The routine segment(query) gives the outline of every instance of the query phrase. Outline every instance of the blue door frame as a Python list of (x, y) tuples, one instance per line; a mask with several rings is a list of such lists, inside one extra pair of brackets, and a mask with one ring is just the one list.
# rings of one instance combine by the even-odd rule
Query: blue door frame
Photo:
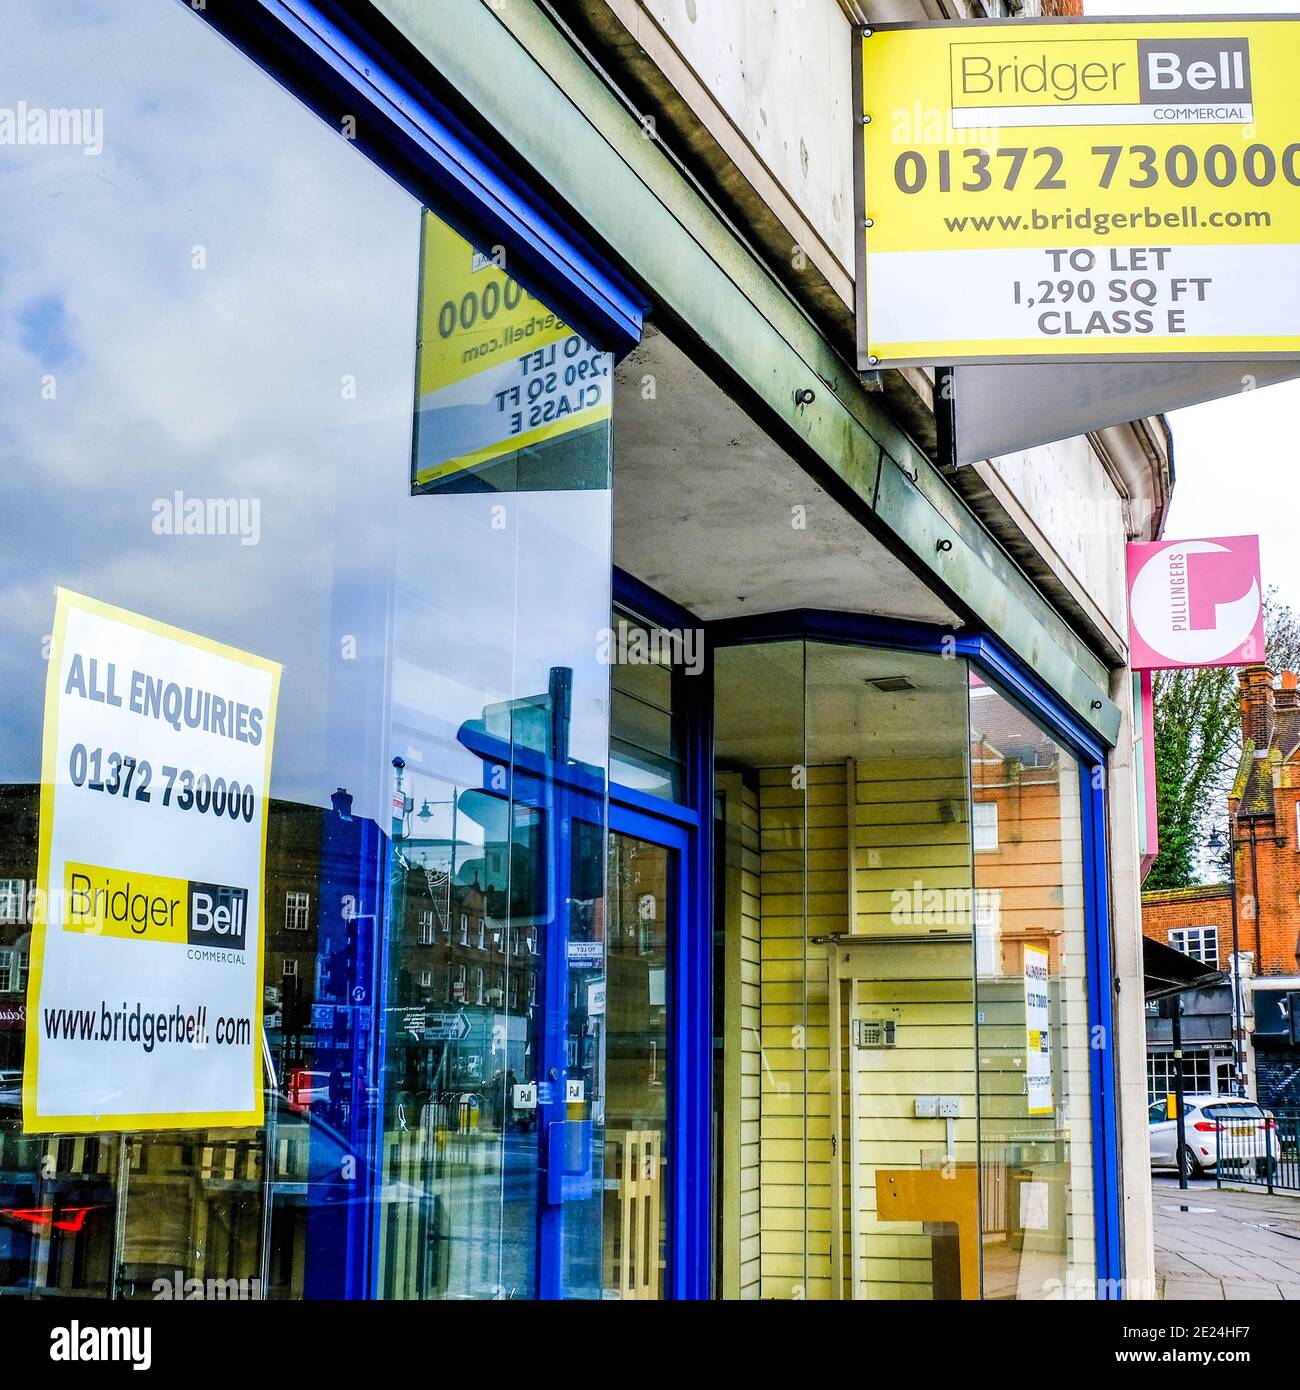
[[(614, 784), (610, 796), (610, 829), (618, 829), (622, 818), (633, 817), (647, 840), (663, 835), (681, 836), (683, 901), (679, 904), (679, 929), (672, 954), (671, 1005), (672, 1162), (668, 1254), (668, 1297), (679, 1300), (708, 1300), (713, 1293), (713, 842), (714, 820), (713, 683), (710, 643), (706, 641), (704, 671), (681, 680), (679, 710), (685, 773), (682, 805)], [(613, 577), (614, 603), (657, 627), (679, 630), (709, 630), (696, 616), (616, 567)]]
[(685, 1110), (689, 1105), (691, 1059), (697, 1055), (702, 1040), (696, 1035), (698, 1021), (693, 1015), (684, 987), (700, 945), (690, 906), (690, 856), (693, 828), (681, 820), (636, 809), (615, 799), (618, 788), (611, 792), (608, 827), (610, 835), (621, 834), (661, 846), (676, 853), (676, 872), (671, 885), (673, 926), (668, 943), (668, 1031), (667, 1188), (666, 1292), (668, 1299), (692, 1298), (692, 1271), (686, 1266), (690, 1241), (681, 1239), (690, 1222), (689, 1209), (683, 1211), (698, 1164), (692, 1149), (690, 1128)]

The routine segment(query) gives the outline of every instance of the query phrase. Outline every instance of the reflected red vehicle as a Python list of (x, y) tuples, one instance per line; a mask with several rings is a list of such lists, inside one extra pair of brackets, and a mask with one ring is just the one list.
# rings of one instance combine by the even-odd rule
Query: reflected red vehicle
[(61, 1205), (21, 1208), (0, 1208), (0, 1220), (7, 1221), (39, 1231), (55, 1230), (72, 1233), (81, 1233), (92, 1213), (110, 1210), (109, 1203), (96, 1203), (88, 1206)]

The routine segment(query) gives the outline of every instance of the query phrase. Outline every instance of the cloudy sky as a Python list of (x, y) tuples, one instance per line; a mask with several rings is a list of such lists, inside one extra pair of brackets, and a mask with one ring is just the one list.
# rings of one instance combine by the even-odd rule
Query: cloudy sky
[[(38, 781), (47, 635), (59, 585), (282, 663), (272, 794), (325, 807), (337, 785), (353, 791), (356, 811), (387, 825), (392, 755), (404, 756), (415, 803), (448, 799), (438, 780), (479, 784), (483, 764), (456, 744), (456, 730), (492, 704), (545, 691), (551, 666), (574, 669), (572, 753), (602, 764), (608, 718), (607, 672), (596, 664), (596, 632), (608, 622), (608, 492), (411, 497), (410, 469), (420, 205), (181, 5), (92, 0), (74, 7), (6, 8), (6, 88), (31, 106), (102, 109), (103, 151), (15, 144), (0, 146), (0, 519), (0, 784)], [(234, 535), (178, 535), (154, 522), (179, 491), (187, 500), (237, 499), (259, 508), (256, 544)]]
[[(1188, 537), (1259, 533), (1265, 585), (1276, 585), (1283, 600), (1300, 609), (1300, 546), (1296, 540), (1297, 463), (1300, 459), (1297, 424), (1300, 420), (1300, 384), (1299, 380), (1223, 399), (1171, 414), (1176, 454), (1177, 483), (1166, 534)], [(1220, 0), (1084, 0), (1088, 15), (1167, 15), (1300, 14), (1298, 1), (1252, 0), (1235, 4)]]

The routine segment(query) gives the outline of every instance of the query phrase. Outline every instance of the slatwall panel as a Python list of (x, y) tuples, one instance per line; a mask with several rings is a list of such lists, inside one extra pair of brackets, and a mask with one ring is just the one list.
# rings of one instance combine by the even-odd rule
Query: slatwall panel
[[(760, 776), (763, 1085), (761, 1090), (762, 1222), (762, 1294), (766, 1297), (828, 1298), (833, 1294), (830, 1261), (832, 1176), (826, 948), (809, 941), (849, 930), (846, 765), (838, 764), (807, 769), (807, 868), (800, 844), (805, 791), (791, 787), (788, 768), (764, 770)], [(946, 947), (938, 965), (928, 941), (919, 948), (927, 960), (919, 978), (908, 977), (912, 948), (883, 945), (868, 958), (880, 977), (861, 991), (867, 1017), (889, 1001), (903, 1023), (900, 1048), (868, 1054), (859, 1102), (860, 1158), (866, 1165), (917, 1166), (924, 1142), (943, 1151), (943, 1123), (915, 1121), (912, 1101), (916, 1092), (963, 1095), (965, 1112), (958, 1138), (974, 1140), (975, 1088), (970, 942)], [(958, 754), (950, 760), (857, 762), (854, 850), (857, 869), (856, 932), (884, 936), (931, 929), (898, 918), (896, 889), (905, 893), (904, 910), (911, 913), (915, 887), (956, 890), (957, 918), (946, 924), (951, 931), (968, 934), (969, 854), (966, 843), (964, 760)], [(875, 1297), (930, 1297), (929, 1239), (900, 1226), (878, 1227), (874, 1219), (874, 1192), (868, 1184), (864, 1196), (862, 1257), (871, 1263), (865, 1291)], [(851, 1212), (845, 1211), (846, 1266), (851, 1274)], [(841, 1171), (846, 1208), (852, 1188), (847, 1160)], [(844, 1009), (841, 1041), (847, 1063), (848, 1009)], [(950, 1065), (933, 1067), (936, 1048)], [(841, 1082), (847, 1107), (847, 1064)]]
[(857, 956), (870, 964), (871, 981), (859, 981), (859, 1017), (895, 1019), (898, 1043), (894, 1048), (857, 1050), (859, 1139), (857, 1149), (861, 1175), (862, 1266), (859, 1271), (860, 1287), (867, 1298), (929, 1300), (933, 1295), (930, 1239), (919, 1224), (878, 1220), (874, 1176), (876, 1168), (907, 1169), (941, 1164), (946, 1151), (946, 1121), (915, 1118), (916, 1095), (955, 1095), (961, 1098), (961, 1116), (955, 1125), (956, 1159), (973, 1162), (977, 1135), (973, 1006), (970, 943), (926, 943), (882, 943)]
[(944, 1120), (915, 1118), (916, 1095), (960, 1095), (963, 1113), (956, 1125), (957, 1159), (974, 1160), (977, 1130), (971, 942), (932, 940), (934, 934), (968, 935), (971, 878), (964, 749), (947, 758), (859, 760), (857, 768), (855, 856), (858, 889), (854, 932), (871, 937), (913, 936), (919, 939), (857, 948), (859, 1018), (893, 1018), (897, 1027), (895, 1048), (851, 1052), (859, 1083), (858, 1113), (862, 1243), (859, 1290), (872, 1299), (928, 1299), (932, 1297), (931, 1241), (918, 1224), (877, 1221), (874, 1176), (875, 1168), (914, 1168), (943, 1157), (947, 1145)]
[(760, 1228), (760, 1111), (761, 1043), (761, 899), (758, 794), (747, 786), (741, 790), (741, 841), (739, 922), (740, 1065), (739, 1204), (739, 1298), (758, 1298), (761, 1291)]
[(763, 769), (760, 773), (760, 877), (761, 881), (763, 1085), (761, 1091), (762, 1297), (824, 1299), (831, 1296), (831, 1113), (829, 1089), (827, 966), (823, 947), (809, 945), (809, 939), (845, 930), (847, 907), (845, 776), (843, 764), (806, 768), (806, 788), (793, 786), (790, 768)]
[(757, 1299), (761, 1292), (760, 1208), (761, 954), (759, 818), (757, 792), (735, 773), (719, 772), (714, 783), (722, 802), (724, 837), (723, 1009), (724, 1071), (720, 1131), (722, 1170), (722, 1293), (725, 1298)]

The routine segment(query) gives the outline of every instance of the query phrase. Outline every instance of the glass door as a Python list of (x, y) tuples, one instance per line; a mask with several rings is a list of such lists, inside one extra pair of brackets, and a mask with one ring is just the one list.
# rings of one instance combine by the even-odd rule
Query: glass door
[(974, 1073), (971, 1064), (975, 1034), (969, 936), (954, 931), (944, 940), (859, 932), (828, 941), (830, 1036), (830, 1098), (832, 1153), (843, 1157), (832, 1177), (831, 1245), (834, 1270), (840, 1274), (835, 1296), (848, 1299), (921, 1298), (937, 1301), (979, 1298), (981, 1256), (980, 1203)]
[(670, 1295), (669, 1224), (674, 1071), (681, 1061), (672, 1046), (673, 953), (682, 928), (684, 832), (649, 817), (611, 807), (607, 885), (604, 1079), (604, 1297), (622, 1300), (662, 1300)]

